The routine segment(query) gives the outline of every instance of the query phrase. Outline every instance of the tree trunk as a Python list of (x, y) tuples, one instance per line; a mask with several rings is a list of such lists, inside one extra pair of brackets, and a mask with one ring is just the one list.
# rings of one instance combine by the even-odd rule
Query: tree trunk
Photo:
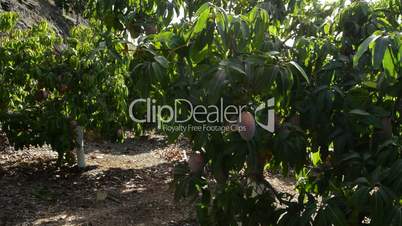
[(79, 168), (85, 168), (86, 166), (84, 148), (84, 136), (83, 129), (81, 126), (77, 126), (75, 130), (76, 130), (76, 141), (77, 145), (76, 149), (77, 159), (77, 163)]

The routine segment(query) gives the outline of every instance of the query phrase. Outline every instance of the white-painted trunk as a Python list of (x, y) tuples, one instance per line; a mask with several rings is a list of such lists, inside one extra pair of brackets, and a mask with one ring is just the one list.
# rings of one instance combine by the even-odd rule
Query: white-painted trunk
[(80, 125), (75, 128), (76, 132), (76, 141), (77, 145), (76, 149), (77, 159), (77, 163), (79, 168), (85, 168), (86, 166), (84, 148), (84, 134), (83, 129)]

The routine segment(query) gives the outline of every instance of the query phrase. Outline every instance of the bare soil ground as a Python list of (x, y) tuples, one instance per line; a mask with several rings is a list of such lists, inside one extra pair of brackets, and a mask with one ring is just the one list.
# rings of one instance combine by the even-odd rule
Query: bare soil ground
[(182, 148), (175, 145), (168, 145), (163, 137), (154, 136), (147, 140), (130, 140), (123, 144), (95, 143), (86, 144), (87, 152), (88, 169), (84, 171), (76, 169), (66, 169), (62, 170), (54, 168), (55, 154), (49, 147), (36, 148), (15, 152), (0, 154), (0, 225), (123, 225), (194, 225), (194, 215), (184, 203), (177, 203), (173, 201), (172, 192), (169, 184), (171, 177), (172, 161), (181, 158)]
[[(87, 143), (86, 148), (88, 167), (84, 172), (74, 168), (62, 169), (56, 169), (54, 165), (57, 155), (49, 147), (33, 148), (16, 152), (0, 153), (0, 226), (17, 225), (109, 225), (115, 226), (126, 225), (196, 225), (195, 216), (191, 203), (178, 203), (173, 200), (173, 193), (170, 183), (172, 179), (171, 172), (175, 161), (183, 160), (183, 151), (189, 149), (184, 141), (177, 144), (168, 144), (164, 137), (157, 135), (152, 135), (147, 138), (127, 140), (124, 144), (98, 143)], [(279, 176), (268, 175), (268, 179), (278, 190), (291, 192), (293, 188), (293, 182)]]

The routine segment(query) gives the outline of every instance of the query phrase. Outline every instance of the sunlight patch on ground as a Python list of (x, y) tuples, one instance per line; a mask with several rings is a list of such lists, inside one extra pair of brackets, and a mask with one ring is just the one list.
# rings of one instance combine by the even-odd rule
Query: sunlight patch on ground
[(155, 152), (151, 153), (139, 153), (134, 155), (116, 154), (92, 153), (88, 155), (90, 164), (100, 165), (104, 168), (110, 168), (133, 169), (141, 169), (153, 167), (157, 166), (166, 162), (162, 159), (156, 156)]
[(73, 222), (79, 220), (79, 217), (75, 216), (73, 216), (63, 213), (57, 215), (43, 218), (38, 219), (33, 222), (32, 225), (38, 225), (55, 224), (59, 224), (63, 221), (63, 225), (75, 225), (73, 224), (69, 224), (66, 222)]

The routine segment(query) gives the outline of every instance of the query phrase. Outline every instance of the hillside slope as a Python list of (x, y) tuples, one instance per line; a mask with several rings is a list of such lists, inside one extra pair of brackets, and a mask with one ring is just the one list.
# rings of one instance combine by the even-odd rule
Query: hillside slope
[[(68, 34), (69, 29), (76, 23), (76, 21), (71, 14), (67, 14), (63, 15), (63, 12), (55, 5), (53, 0), (0, 0), (0, 12), (5, 11), (14, 11), (18, 13), (20, 17), (17, 26), (21, 28), (25, 28), (30, 27), (40, 21), (44, 20), (48, 21), (51, 26), (56, 30), (56, 32), (64, 36)], [(84, 21), (80, 20), (79, 22), (81, 23)]]

